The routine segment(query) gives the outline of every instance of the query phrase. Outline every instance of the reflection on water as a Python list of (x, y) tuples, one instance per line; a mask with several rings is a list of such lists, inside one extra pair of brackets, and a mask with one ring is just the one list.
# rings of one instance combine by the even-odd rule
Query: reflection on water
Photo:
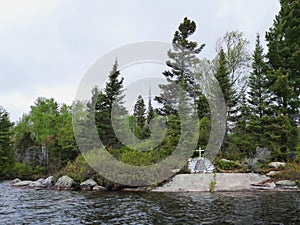
[(0, 224), (117, 224), (293, 224), (297, 225), (300, 224), (300, 192), (247, 192), (203, 193), (136, 193), (114, 192), (102, 192), (97, 193), (89, 192), (76, 192), (44, 190), (30, 190), (10, 188), (8, 182), (2, 182), (0, 186)]

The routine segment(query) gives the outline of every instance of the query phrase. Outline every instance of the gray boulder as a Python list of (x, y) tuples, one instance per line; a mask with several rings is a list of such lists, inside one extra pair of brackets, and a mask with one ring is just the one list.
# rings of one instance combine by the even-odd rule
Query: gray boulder
[(17, 187), (27, 187), (33, 182), (31, 181), (19, 181), (21, 182), (17, 182), (12, 185), (12, 186)]
[(287, 180), (283, 180), (275, 182), (276, 186), (277, 187), (285, 189), (296, 189), (298, 188), (296, 183), (295, 181)]
[(194, 158), (196, 159), (190, 158), (188, 162), (188, 167), (192, 174), (193, 173), (211, 173), (213, 172), (215, 168), (213, 164), (206, 158), (202, 157), (198, 158)]
[(44, 179), (43, 184), (47, 187), (49, 187), (55, 185), (55, 180), (53, 176), (49, 176), (48, 178)]
[(188, 167), (192, 174), (193, 173), (211, 173), (213, 172), (215, 168), (213, 164), (206, 158), (202, 157), (198, 157), (200, 158), (190, 158), (188, 162)]
[(85, 190), (89, 191), (94, 189), (92, 188), (98, 185), (93, 179), (89, 179), (85, 181), (80, 184), (80, 188), (81, 190)]
[(44, 185), (39, 181), (32, 181), (28, 186), (29, 188), (33, 188), (38, 189), (44, 188)]
[(37, 180), (37, 182), (44, 183), (45, 182), (45, 178), (41, 178)]
[(271, 158), (271, 152), (268, 148), (262, 147), (257, 147), (256, 150), (255, 158), (260, 162), (264, 163), (269, 161)]
[(275, 176), (281, 172), (277, 171), (270, 171), (270, 172), (265, 175), (271, 177)]
[(282, 162), (270, 162), (268, 165), (277, 169), (281, 167), (285, 167), (286, 163)]
[(22, 181), (18, 178), (15, 179), (10, 182), (11, 186), (12, 185), (16, 183), (20, 182)]
[(202, 157), (200, 157), (199, 159), (198, 157), (195, 167), (195, 172), (204, 173), (213, 173), (213, 172), (215, 169), (214, 165), (206, 158)]
[(188, 169), (189, 169), (191, 173), (195, 173), (195, 167), (197, 162), (197, 158), (190, 158), (188, 161)]
[(63, 176), (61, 177), (57, 180), (57, 181), (55, 185), (55, 189), (60, 190), (73, 190), (75, 185), (75, 183), (73, 179), (68, 176)]

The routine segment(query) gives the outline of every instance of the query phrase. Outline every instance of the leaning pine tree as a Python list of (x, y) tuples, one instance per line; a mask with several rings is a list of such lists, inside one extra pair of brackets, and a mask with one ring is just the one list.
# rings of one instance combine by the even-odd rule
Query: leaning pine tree
[(179, 87), (185, 90), (188, 94), (195, 109), (198, 96), (196, 91), (197, 89), (192, 68), (195, 62), (197, 54), (199, 54), (205, 45), (198, 46), (197, 42), (189, 41), (188, 38), (194, 33), (196, 29), (196, 25), (194, 21), (189, 20), (188, 18), (184, 18), (184, 21), (180, 24), (178, 29), (175, 33), (172, 42), (172, 49), (168, 53), (170, 60), (165, 63), (170, 68), (163, 73), (168, 83), (164, 85), (160, 85), (161, 92), (160, 96), (156, 96), (155, 100), (163, 106), (157, 111), (161, 115), (176, 115), (178, 109), (179, 99), (178, 97), (180, 93)]

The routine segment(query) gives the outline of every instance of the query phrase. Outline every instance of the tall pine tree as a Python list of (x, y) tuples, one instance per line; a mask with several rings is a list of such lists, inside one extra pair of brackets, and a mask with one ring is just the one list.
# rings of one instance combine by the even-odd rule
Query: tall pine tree
[(109, 79), (103, 91), (98, 90), (93, 92), (97, 95), (95, 107), (95, 121), (98, 133), (103, 144), (107, 147), (111, 147), (116, 148), (121, 146), (122, 144), (116, 136), (114, 129), (118, 129), (116, 127), (114, 128), (112, 123), (113, 119), (117, 124), (121, 124), (122, 116), (126, 114), (126, 110), (123, 104), (123, 97), (124, 99), (123, 90), (123, 82), (124, 78), (120, 78), (120, 72), (118, 69), (118, 64), (117, 59), (113, 66), (112, 70), (109, 75)]
[(182, 88), (189, 93), (190, 100), (196, 110), (196, 101), (197, 97), (196, 90), (196, 86), (193, 73), (192, 68), (195, 62), (197, 54), (203, 49), (204, 45), (198, 46), (197, 42), (191, 41), (187, 39), (194, 34), (196, 29), (196, 25), (194, 21), (189, 20), (188, 18), (184, 18), (184, 21), (180, 24), (178, 29), (175, 33), (172, 42), (172, 49), (168, 53), (170, 60), (166, 62), (166, 63), (170, 70), (166, 70), (163, 74), (167, 80), (168, 84), (164, 85), (160, 85), (162, 93), (154, 99), (163, 106), (158, 110), (160, 115), (165, 115), (176, 114), (178, 109), (180, 91), (178, 87)]
[(147, 124), (149, 127), (149, 123), (150, 125), (151, 120), (155, 118), (155, 113), (154, 109), (152, 105), (151, 93), (151, 89), (150, 88), (149, 93), (148, 108), (146, 120), (147, 120)]
[(137, 124), (140, 128), (144, 128), (146, 120), (145, 114), (146, 112), (145, 104), (143, 99), (141, 95), (139, 95), (137, 101), (134, 106), (134, 114), (133, 114), (137, 122)]
[(14, 156), (11, 143), (11, 128), (14, 124), (10, 122), (8, 113), (5, 109), (0, 106), (0, 179), (5, 178), (9, 178), (9, 173), (10, 175), (13, 166), (14, 160)]
[(266, 34), (268, 50), (267, 56), (269, 69), (268, 74), (269, 83), (268, 85), (272, 94), (273, 108), (273, 112), (275, 119), (276, 131), (277, 139), (276, 144), (280, 155), (287, 155), (288, 152), (295, 150), (297, 135), (297, 124), (299, 124), (300, 90), (300, 36), (298, 35), (300, 32), (300, 0), (280, 0), (281, 8), (279, 13), (276, 17), (273, 25)]
[(231, 116), (234, 112), (233, 113), (232, 107), (236, 104), (235, 100), (235, 96), (232, 88), (232, 84), (230, 80), (230, 73), (227, 64), (226, 56), (223, 50), (224, 49), (221, 49), (218, 56), (217, 65), (215, 76), (219, 83), (219, 85), (223, 93), (224, 98), (227, 108), (227, 113), (226, 134), (222, 148), (222, 150), (224, 150), (228, 147), (229, 141), (228, 135), (230, 130), (231, 128), (232, 130), (232, 120)]
[(287, 115), (295, 122), (299, 123), (300, 91), (300, 34), (300, 0), (280, 0), (281, 8), (279, 13), (276, 17), (273, 25), (267, 33), (266, 37), (268, 49), (267, 57), (270, 68), (269, 76), (271, 89), (274, 95), (274, 101), (276, 101), (276, 112), (278, 115), (283, 114)]
[(147, 129), (146, 124), (146, 119), (147, 121), (146, 114), (146, 109), (144, 101), (141, 95), (139, 95), (137, 100), (134, 106), (134, 114), (133, 112), (134, 120), (134, 127), (135, 135), (139, 138), (145, 138)]
[(228, 118), (230, 115), (230, 111), (231, 113), (232, 108), (236, 103), (236, 97), (233, 90), (233, 85), (229, 77), (230, 73), (228, 67), (227, 68), (227, 63), (226, 56), (223, 50), (224, 49), (221, 49), (218, 56), (218, 60), (217, 65), (216, 72), (215, 76), (219, 83), (221, 90), (222, 90), (225, 102), (228, 109), (227, 110)]
[(260, 36), (257, 34), (256, 45), (252, 58), (253, 58), (252, 69), (253, 69), (249, 77), (248, 84), (249, 89), (248, 94), (248, 103), (250, 112), (248, 125), (247, 129), (249, 134), (254, 137), (255, 143), (253, 143), (255, 147), (270, 147), (270, 142), (272, 139), (272, 126), (271, 126), (273, 118), (272, 117), (270, 107), (271, 107), (270, 96), (270, 92), (268, 89), (267, 66), (263, 52), (263, 48), (260, 42)]

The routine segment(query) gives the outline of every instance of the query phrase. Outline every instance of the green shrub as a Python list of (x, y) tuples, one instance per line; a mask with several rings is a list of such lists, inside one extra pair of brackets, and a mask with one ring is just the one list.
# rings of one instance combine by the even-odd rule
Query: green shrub
[(91, 176), (95, 174), (95, 172), (88, 164), (85, 160), (82, 155), (80, 155), (72, 162), (68, 162), (67, 166), (64, 168), (58, 173), (55, 175), (58, 177), (65, 175), (67, 175), (73, 179), (76, 183), (80, 183), (91, 177)]
[(300, 164), (298, 163), (287, 163), (283, 169), (275, 176), (277, 178), (290, 180), (294, 180), (295, 181), (300, 180)]
[(154, 160), (152, 155), (151, 152), (148, 151), (144, 152), (137, 150), (132, 150), (128, 149), (122, 153), (120, 157), (120, 160), (125, 163), (137, 166), (146, 166), (152, 164)]
[(218, 160), (216, 164), (219, 169), (224, 170), (229, 170), (241, 168), (241, 165), (239, 163), (232, 161)]
[(29, 165), (24, 163), (20, 163), (16, 162), (12, 171), (13, 176), (22, 179), (34, 179), (45, 175), (46, 173), (46, 168), (39, 166), (35, 166), (33, 167)]

